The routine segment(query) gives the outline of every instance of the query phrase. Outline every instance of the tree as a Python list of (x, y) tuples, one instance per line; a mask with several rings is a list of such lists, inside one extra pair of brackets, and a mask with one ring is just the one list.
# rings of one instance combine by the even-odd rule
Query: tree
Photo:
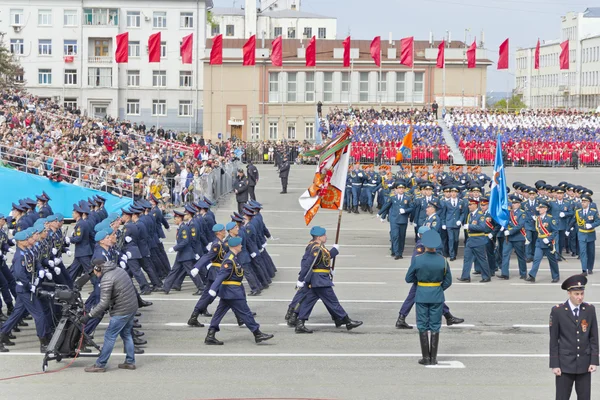
[[(519, 110), (525, 108), (527, 108), (527, 106), (522, 100), (521, 96), (515, 95), (513, 95), (508, 101), (508, 109), (513, 110)], [(494, 104), (494, 108), (500, 110), (504, 109), (505, 111), (507, 108), (507, 104), (506, 99), (501, 99)]]
[(19, 63), (15, 59), (7, 47), (5, 47), (3, 42), (0, 42), (0, 87), (9, 88), (14, 88), (23, 85), (23, 82), (16, 79), (18, 75), (22, 75), (22, 69)]

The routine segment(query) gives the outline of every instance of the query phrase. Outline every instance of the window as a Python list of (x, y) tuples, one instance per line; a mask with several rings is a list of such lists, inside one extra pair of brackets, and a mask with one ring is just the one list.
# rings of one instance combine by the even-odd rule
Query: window
[(370, 101), (369, 100), (369, 83), (368, 79), (369, 77), (369, 73), (367, 72), (360, 72), (359, 75), (359, 101), (364, 102)]
[(177, 114), (181, 117), (190, 117), (193, 115), (192, 106), (192, 101), (190, 100), (180, 100), (179, 103), (179, 114)]
[(23, 55), (24, 53), (24, 39), (10, 39), (10, 51), (12, 54), (19, 55)]
[(50, 69), (39, 69), (38, 72), (38, 83), (41, 85), (50, 85), (52, 82), (52, 74)]
[(381, 72), (378, 77), (379, 78), (378, 87), (379, 97), (379, 101), (384, 102), (388, 101), (387, 100), (387, 72)]
[(296, 29), (293, 27), (288, 27), (287, 34), (288, 39), (295, 39), (296, 37)]
[(278, 137), (278, 123), (276, 122), (270, 122), (269, 125), (269, 139), (272, 140), (276, 140)]
[(127, 99), (127, 105), (126, 114), (129, 115), (140, 115), (140, 103), (139, 99)]
[(76, 85), (77, 83), (77, 70), (75, 69), (65, 69), (64, 74), (64, 84), (67, 85)]
[(50, 10), (39, 10), (38, 13), (38, 25), (41, 26), (51, 26), (52, 24), (52, 11)]
[(11, 25), (21, 26), (24, 22), (23, 11), (23, 9), (11, 9), (10, 12), (10, 21)]
[(309, 122), (305, 123), (305, 138), (306, 140), (310, 140), (314, 139), (314, 123), (312, 122)]
[(128, 70), (127, 73), (127, 83), (128, 87), (139, 87), (140, 85), (140, 71), (138, 70)]
[(180, 28), (193, 28), (194, 26), (193, 13), (191, 12), (181, 12), (180, 15)]
[(140, 42), (138, 41), (130, 41), (128, 44), (128, 56), (131, 57), (140, 57)]
[(321, 39), (325, 39), (326, 37), (326, 28), (318, 28), (318, 38)]
[(278, 102), (279, 100), (279, 73), (277, 72), (270, 72), (269, 75), (269, 102)]
[(94, 87), (112, 87), (112, 68), (88, 68), (88, 85)]
[(252, 122), (251, 125), (251, 140), (259, 140), (260, 138), (260, 123), (258, 122)]
[(38, 54), (41, 55), (51, 55), (52, 53), (52, 44), (50, 39), (39, 39), (38, 44)]
[(101, 25), (119, 26), (119, 13), (118, 9), (98, 9), (84, 8), (84, 23), (87, 25)]
[(331, 102), (333, 98), (333, 72), (324, 72), (324, 82), (323, 97), (324, 101), (329, 102)]
[(23, 72), (20, 72), (19, 74), (15, 76), (15, 81), (17, 82), (24, 83), (24, 77)]
[(304, 30), (303, 36), (306, 38), (311, 38), (312, 36), (312, 28), (310, 27), (305, 27)]
[(166, 116), (166, 100), (153, 100), (152, 105), (152, 115), (155, 116)]
[(70, 109), (74, 110), (78, 108), (77, 101), (77, 99), (75, 98), (64, 98), (64, 103), (63, 103), (65, 108), (67, 109), (71, 108)]
[(424, 73), (422, 72), (416, 72), (415, 71), (414, 76), (413, 98), (415, 102), (423, 102), (424, 100)]
[(64, 10), (64, 16), (63, 20), (64, 26), (76, 26), (78, 25), (77, 10)]
[(282, 27), (275, 27), (274, 30), (274, 37), (277, 37), (282, 36)]
[(152, 82), (153, 87), (166, 87), (166, 71), (164, 70), (154, 70), (153, 73), (153, 78)]
[(230, 37), (234, 36), (234, 25), (226, 25), (226, 36)]
[(402, 72), (397, 72), (396, 75), (396, 102), (405, 102), (405, 91), (406, 73)]
[(179, 85), (181, 87), (192, 87), (192, 72), (190, 71), (180, 71), (179, 80), (180, 78)]
[(350, 96), (350, 73), (348, 72), (342, 72), (341, 89), (341, 101), (344, 102), (349, 102)]
[(308, 102), (314, 102), (315, 100), (315, 73), (313, 72), (306, 72), (305, 87), (305, 101)]
[(287, 102), (296, 102), (297, 80), (297, 73), (295, 72), (289, 72), (287, 75), (288, 79), (287, 84)]
[(288, 123), (287, 128), (287, 139), (290, 140), (295, 140), (296, 136), (296, 128), (295, 123)]
[(140, 11), (127, 11), (126, 18), (127, 27), (132, 28), (130, 27), (139, 28), (141, 24), (141, 16)]
[(77, 44), (77, 40), (64, 40), (64, 55), (77, 55), (78, 48)]
[(220, 25), (216, 24), (215, 24), (211, 26), (211, 34), (212, 36), (216, 36), (220, 34)]
[(160, 49), (161, 53), (161, 58), (166, 58), (167, 56), (167, 46), (166, 41), (161, 41)]
[(153, 27), (156, 28), (166, 28), (166, 21), (167, 23), (166, 16), (166, 12), (159, 12), (155, 11), (153, 14)]

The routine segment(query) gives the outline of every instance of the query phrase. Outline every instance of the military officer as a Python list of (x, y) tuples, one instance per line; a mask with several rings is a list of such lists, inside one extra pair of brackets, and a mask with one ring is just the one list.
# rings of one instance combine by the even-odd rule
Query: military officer
[(470, 274), (471, 266), (475, 261), (476, 266), (475, 268), (481, 271), (482, 276), (481, 283), (491, 282), (491, 272), (488, 266), (485, 246), (490, 239), (486, 236), (492, 231), (486, 223), (486, 217), (479, 209), (479, 201), (475, 199), (469, 199), (469, 212), (466, 216), (465, 221), (465, 226), (468, 233), (468, 238), (465, 246), (465, 250), (462, 274), (458, 280), (462, 282), (471, 282)]
[(233, 185), (234, 191), (236, 195), (236, 200), (238, 204), (238, 212), (241, 213), (243, 206), (248, 200), (248, 195), (249, 197), (248, 191), (249, 183), (247, 178), (245, 177), (243, 169), (238, 169), (237, 173), (237, 177)]
[(366, 193), (366, 203), (367, 211), (372, 214), (374, 196), (381, 186), (381, 178), (379, 174), (373, 170), (373, 166), (374, 165), (370, 164), (366, 172), (366, 177), (365, 182), (363, 188)]
[(534, 221), (537, 234), (533, 264), (528, 276), (525, 280), (534, 283), (539, 266), (544, 256), (548, 257), (552, 278), (552, 282), (555, 283), (559, 281), (559, 268), (556, 260), (555, 243), (557, 232), (557, 226), (556, 221), (552, 215), (548, 214), (549, 204), (545, 201), (540, 201), (538, 207), (539, 215), (530, 217)]
[(583, 302), (585, 286), (587, 282), (587, 277), (580, 275), (574, 275), (565, 280), (561, 287), (568, 292), (569, 299), (564, 303), (553, 307), (550, 316), (550, 351), (549, 366), (556, 377), (556, 400), (570, 400), (574, 383), (578, 400), (591, 400), (591, 373), (595, 372), (600, 363), (599, 356), (598, 331), (595, 307), (591, 304)]
[(501, 227), (501, 237), (506, 238), (503, 249), (501, 273), (498, 277), (500, 279), (509, 280), (509, 269), (510, 259), (513, 249), (517, 256), (520, 279), (525, 279), (527, 272), (525, 249), (526, 237), (527, 235), (524, 228), (525, 222), (525, 214), (521, 207), (522, 199), (515, 195), (510, 197), (511, 203), (511, 209), (507, 228)]
[(124, 226), (122, 233), (124, 235), (123, 240), (123, 247), (122, 252), (126, 255), (128, 259), (127, 263), (129, 270), (138, 283), (140, 288), (141, 294), (148, 295), (152, 293), (150, 286), (145, 276), (142, 271), (143, 264), (143, 255), (140, 248), (140, 243), (142, 242), (139, 235), (139, 227), (132, 219), (136, 211), (130, 208), (126, 209), (122, 209), (122, 219)]
[(90, 211), (88, 207), (83, 207), (79, 204), (73, 204), (73, 218), (76, 222), (74, 227), (72, 236), (65, 237), (65, 241), (67, 245), (72, 243), (75, 244), (74, 262), (68, 267), (68, 270), (71, 281), (74, 281), (82, 272), (88, 274), (92, 271), (90, 258), (93, 253), (93, 249), (89, 239), (92, 229), (84, 218), (85, 215)]
[(406, 187), (406, 183), (401, 180), (395, 183), (395, 193), (389, 197), (392, 199), (384, 205), (378, 214), (380, 218), (381, 222), (385, 222), (385, 218), (388, 217), (390, 225), (390, 233), (392, 245), (392, 254), (395, 260), (402, 259), (405, 245), (406, 233), (409, 217), (413, 210), (412, 199), (405, 193)]
[(359, 213), (358, 208), (359, 201), (362, 188), (364, 183), (366, 179), (366, 175), (360, 168), (360, 163), (354, 163), (354, 168), (349, 174), (352, 187), (352, 211), (355, 213)]
[(537, 231), (535, 227), (535, 219), (534, 217), (538, 215), (539, 200), (537, 198), (537, 189), (528, 186), (525, 191), (528, 198), (523, 202), (522, 207), (525, 212), (525, 228), (529, 245), (526, 245), (527, 262), (533, 261), (537, 240)]
[[(419, 333), (422, 354), (422, 358), (418, 363), (422, 365), (436, 365), (440, 331), (443, 311), (443, 305), (445, 301), (444, 292), (452, 283), (452, 277), (448, 261), (441, 255), (436, 253), (436, 249), (441, 246), (441, 237), (436, 231), (431, 230), (424, 232), (421, 240), (426, 251), (414, 258), (406, 275), (406, 283), (412, 283), (417, 285), (415, 300), (417, 307), (417, 326)], [(427, 335), (431, 331), (431, 338)]]
[(596, 208), (589, 207), (593, 200), (588, 196), (581, 196), (581, 207), (575, 211), (575, 218), (578, 229), (577, 235), (579, 244), (580, 258), (583, 274), (585, 275), (593, 273), (595, 258), (595, 248), (596, 234), (595, 230), (600, 224), (600, 217)]
[[(480, 208), (483, 213), (485, 217), (485, 223), (491, 231), (487, 235), (489, 240), (486, 244), (486, 256), (491, 276), (495, 276), (495, 272), (497, 271), (498, 267), (496, 263), (496, 259), (495, 255), (496, 251), (496, 236), (499, 231), (500, 227), (493, 219), (489, 211), (489, 199), (487, 195), (483, 195), (480, 199)], [(501, 253), (503, 249), (499, 247), (498, 251)], [(475, 271), (476, 274), (480, 273), (482, 271)]]
[(442, 224), (442, 229), (447, 231), (448, 239), (448, 250), (450, 258), (450, 262), (456, 260), (459, 242), (460, 232), (460, 227), (461, 227), (466, 214), (468, 211), (464, 201), (459, 198), (459, 190), (457, 186), (450, 186), (450, 198), (442, 204), (443, 208), (441, 214), (443, 215)]
[(558, 246), (557, 251), (558, 259), (561, 260), (563, 251), (566, 247), (566, 242), (567, 238), (566, 233), (570, 221), (574, 215), (573, 206), (571, 202), (564, 199), (565, 193), (565, 189), (560, 186), (554, 187), (555, 200), (551, 204), (551, 214), (556, 217), (558, 228)]

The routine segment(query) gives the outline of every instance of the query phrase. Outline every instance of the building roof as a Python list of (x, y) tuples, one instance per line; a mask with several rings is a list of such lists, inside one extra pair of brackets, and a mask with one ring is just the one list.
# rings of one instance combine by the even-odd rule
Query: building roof
[(279, 10), (275, 11), (267, 11), (260, 14), (261, 15), (267, 16), (271, 18), (304, 18), (325, 19), (336, 19), (336, 17), (325, 16), (317, 14), (299, 11), (293, 10)]
[(588, 7), (584, 12), (583, 18), (600, 18), (600, 7)]
[(245, 16), (245, 12), (243, 9), (230, 7), (221, 7), (217, 8), (213, 8), (209, 11), (215, 16), (224, 15)]

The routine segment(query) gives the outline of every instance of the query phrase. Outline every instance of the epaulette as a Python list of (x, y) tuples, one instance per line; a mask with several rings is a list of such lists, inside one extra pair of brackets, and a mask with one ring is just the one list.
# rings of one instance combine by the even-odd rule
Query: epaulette
[(482, 211), (478, 211), (478, 215), (483, 215), (483, 212)]
[(548, 213), (547, 215), (548, 217), (552, 217), (552, 215)]
[(594, 208), (590, 208), (590, 210), (595, 211), (596, 211), (598, 210)]
[(234, 254), (230, 254), (228, 258), (229, 260), (233, 260), (234, 258)]

